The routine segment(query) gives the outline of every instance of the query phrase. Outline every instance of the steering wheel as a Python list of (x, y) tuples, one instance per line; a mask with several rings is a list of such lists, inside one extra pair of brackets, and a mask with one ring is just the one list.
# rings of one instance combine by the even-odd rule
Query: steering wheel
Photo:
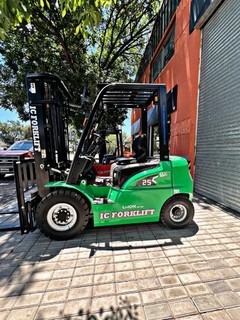
[(87, 154), (92, 155), (90, 156), (95, 156), (99, 151), (104, 142), (109, 143), (109, 141), (103, 138), (100, 134), (94, 133), (92, 134), (97, 138), (94, 138), (92, 142), (87, 151)]
[(93, 135), (95, 135), (98, 139), (99, 137), (99, 141), (101, 144), (104, 140), (106, 143), (109, 143), (109, 141), (105, 139), (99, 134), (94, 132)]

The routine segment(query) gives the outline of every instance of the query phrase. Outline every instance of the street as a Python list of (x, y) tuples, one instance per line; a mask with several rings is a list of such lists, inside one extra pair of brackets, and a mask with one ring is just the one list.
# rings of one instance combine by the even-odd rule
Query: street
[(2, 211), (3, 207), (7, 206), (9, 203), (16, 200), (16, 189), (15, 185), (14, 176), (13, 174), (9, 174), (4, 177), (5, 178), (0, 179), (0, 212)]

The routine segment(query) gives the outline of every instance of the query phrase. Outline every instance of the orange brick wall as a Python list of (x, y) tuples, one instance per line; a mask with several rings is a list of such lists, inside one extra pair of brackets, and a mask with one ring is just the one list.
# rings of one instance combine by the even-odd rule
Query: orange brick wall
[[(188, 157), (192, 164), (194, 163), (195, 143), (196, 118), (198, 87), (198, 81), (201, 35), (200, 30), (195, 30), (189, 35), (190, 0), (182, 0), (177, 9), (175, 15), (172, 19), (168, 28), (165, 33), (166, 35), (172, 24), (175, 20), (175, 50), (174, 55), (154, 83), (165, 83), (166, 85), (167, 92), (176, 85), (178, 85), (177, 111), (172, 114), (171, 119), (171, 129), (170, 154), (182, 155)], [(141, 80), (143, 82), (151, 82), (150, 75), (151, 62)], [(132, 117), (132, 124), (141, 116), (139, 114), (135, 113)], [(159, 42), (159, 47), (162, 45)], [(156, 50), (155, 55), (158, 54)]]

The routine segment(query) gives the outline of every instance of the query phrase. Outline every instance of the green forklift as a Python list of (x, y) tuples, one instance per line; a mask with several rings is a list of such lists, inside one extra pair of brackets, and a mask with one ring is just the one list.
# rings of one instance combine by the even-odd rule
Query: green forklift
[[(94, 227), (98, 227), (155, 222), (162, 222), (169, 228), (183, 228), (193, 221), (194, 213), (194, 207), (192, 203), (193, 193), (193, 184), (186, 159), (176, 156), (169, 156), (169, 131), (167, 117), (166, 86), (161, 84), (123, 83), (111, 83), (103, 87), (97, 96), (93, 104), (87, 121), (77, 145), (76, 151), (72, 159), (69, 158), (69, 151), (67, 138), (69, 111), (72, 97), (65, 85), (57, 76), (45, 73), (26, 75), (28, 98), (33, 139), (37, 190), (31, 200), (26, 203), (19, 202), (19, 211), (23, 234), (38, 228), (48, 237), (57, 240), (66, 240), (77, 236), (85, 229), (91, 218)], [(101, 177), (91, 174), (93, 164), (95, 159), (91, 151), (105, 142), (103, 137), (98, 133), (97, 114), (116, 108), (122, 108), (141, 109), (141, 133), (133, 143), (134, 151), (134, 157), (128, 158), (118, 158), (111, 167), (109, 177)], [(159, 154), (155, 157), (150, 150), (147, 123), (147, 109), (152, 104), (156, 105), (158, 112), (159, 140)], [(91, 140), (91, 148), (86, 148), (87, 142)]]

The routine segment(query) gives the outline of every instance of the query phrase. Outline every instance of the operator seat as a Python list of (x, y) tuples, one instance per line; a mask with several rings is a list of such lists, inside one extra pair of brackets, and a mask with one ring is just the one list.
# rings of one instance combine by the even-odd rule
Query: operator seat
[(139, 172), (151, 169), (159, 166), (159, 160), (155, 161), (147, 162), (147, 138), (145, 134), (143, 134), (135, 139), (133, 143), (133, 149), (136, 158), (122, 158), (118, 159), (116, 163), (112, 164), (110, 172), (111, 180), (112, 178), (113, 185), (118, 185), (120, 188), (124, 183), (126, 181), (132, 176)]
[(146, 134), (143, 134), (135, 139), (133, 143), (133, 151), (135, 152), (136, 162), (139, 163), (145, 162), (147, 158), (147, 139)]
[(147, 139), (146, 134), (143, 134), (134, 139), (132, 146), (132, 148), (135, 154), (133, 158), (124, 158), (122, 157), (117, 160), (117, 165), (123, 165), (135, 163), (142, 163), (146, 161), (147, 157)]

